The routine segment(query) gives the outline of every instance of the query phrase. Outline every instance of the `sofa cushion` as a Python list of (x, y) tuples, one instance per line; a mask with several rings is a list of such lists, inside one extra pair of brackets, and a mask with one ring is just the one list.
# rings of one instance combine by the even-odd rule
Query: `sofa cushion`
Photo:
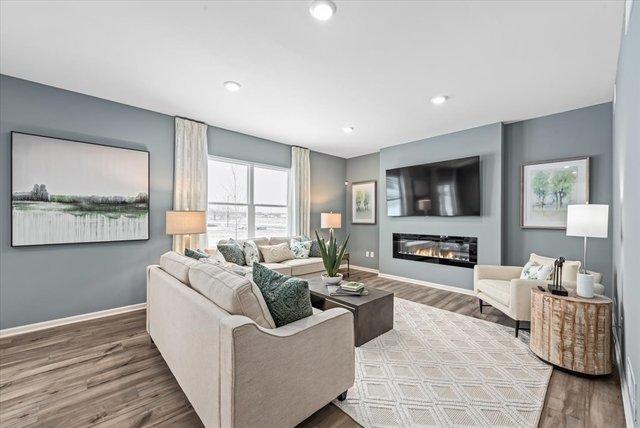
[(481, 292), (493, 298), (500, 303), (506, 306), (509, 306), (510, 296), (510, 281), (500, 280), (485, 279), (481, 279), (476, 282), (476, 289)]
[(243, 248), (235, 241), (230, 241), (229, 243), (223, 244), (218, 243), (217, 246), (218, 251), (223, 255), (226, 261), (234, 263), (241, 266), (245, 265), (246, 263), (244, 252)]
[(318, 272), (324, 271), (324, 267), (322, 259), (317, 257), (311, 257), (304, 259), (295, 259), (284, 261), (281, 264), (290, 268), (291, 270), (291, 275), (301, 275)]
[(267, 328), (275, 328), (275, 324), (260, 290), (250, 279), (232, 272), (216, 264), (204, 263), (197, 263), (189, 269), (189, 278), (192, 288), (232, 315), (242, 315), (251, 319), (260, 326)]
[(190, 267), (198, 264), (198, 261), (192, 258), (185, 256), (173, 251), (169, 251), (160, 257), (160, 266), (164, 271), (183, 283), (190, 286), (189, 273)]
[(255, 264), (253, 268), (253, 278), (262, 293), (270, 312), (277, 327), (279, 327), (309, 316), (313, 315), (308, 282), (302, 279), (280, 274), (260, 264)]
[(259, 248), (263, 256), (266, 263), (278, 263), (286, 260), (290, 260), (294, 258), (294, 254), (289, 247), (289, 244), (285, 242), (286, 243), (275, 244), (277, 245), (260, 246)]
[[(577, 282), (577, 275), (581, 266), (581, 261), (572, 261), (566, 260), (563, 265), (562, 277), (562, 281), (568, 281)], [(531, 252), (529, 261), (541, 265), (547, 265), (554, 266), (555, 258), (548, 257), (535, 254)], [(553, 273), (550, 278), (553, 279)]]
[(269, 245), (271, 246), (280, 244), (285, 243), (288, 245), (290, 241), (293, 238), (289, 237), (270, 237), (268, 246)]

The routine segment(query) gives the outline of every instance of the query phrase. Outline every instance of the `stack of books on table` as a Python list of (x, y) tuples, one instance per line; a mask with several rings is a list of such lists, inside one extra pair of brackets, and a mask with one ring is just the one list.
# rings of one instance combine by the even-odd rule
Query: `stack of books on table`
[(368, 291), (364, 287), (365, 284), (353, 281), (343, 283), (330, 293), (330, 295), (335, 296), (360, 296), (367, 295)]

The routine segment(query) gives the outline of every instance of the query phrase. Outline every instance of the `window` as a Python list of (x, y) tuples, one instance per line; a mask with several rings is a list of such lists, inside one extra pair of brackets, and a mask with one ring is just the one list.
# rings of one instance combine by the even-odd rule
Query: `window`
[(226, 159), (210, 157), (208, 167), (208, 245), (213, 245), (221, 239), (242, 239), (261, 236), (288, 236), (288, 209), (287, 204), (288, 182), (288, 169), (248, 163)]

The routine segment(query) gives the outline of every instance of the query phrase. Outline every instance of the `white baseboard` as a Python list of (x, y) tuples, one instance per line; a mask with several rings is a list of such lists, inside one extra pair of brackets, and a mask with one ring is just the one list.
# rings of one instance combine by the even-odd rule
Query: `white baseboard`
[(370, 268), (351, 264), (350, 267), (351, 268), (353, 269), (371, 273), (378, 274), (380, 270), (376, 269)]
[(614, 336), (614, 352), (619, 375), (623, 405), (623, 408), (627, 427), (634, 427), (634, 419), (633, 410), (631, 406), (631, 400), (629, 394), (629, 387), (627, 383), (627, 378), (626, 374), (623, 370), (623, 364), (620, 346), (616, 333)]
[(393, 275), (382, 273), (378, 273), (379, 277), (399, 281), (420, 285), (447, 291), (468, 295), (475, 296), (475, 292), (472, 290), (462, 289), (457, 287), (440, 284), (409, 278)]
[(125, 313), (146, 308), (146, 302), (137, 304), (115, 308), (89, 313), (62, 318), (10, 328), (0, 330), (0, 338), (3, 338), (16, 335), (33, 332), (54, 327), (90, 320), (103, 317)]

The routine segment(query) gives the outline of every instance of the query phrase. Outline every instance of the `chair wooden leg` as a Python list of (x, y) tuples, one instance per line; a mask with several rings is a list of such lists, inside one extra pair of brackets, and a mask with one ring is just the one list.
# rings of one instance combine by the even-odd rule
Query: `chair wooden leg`
[(336, 398), (340, 401), (345, 401), (347, 397), (347, 391), (346, 391), (342, 393)]
[(483, 311), (483, 301), (481, 299), (477, 299), (479, 300), (480, 312), (482, 315)]
[(520, 321), (518, 320), (516, 320), (515, 331), (515, 335), (516, 339), (518, 337), (518, 333), (520, 326)]

